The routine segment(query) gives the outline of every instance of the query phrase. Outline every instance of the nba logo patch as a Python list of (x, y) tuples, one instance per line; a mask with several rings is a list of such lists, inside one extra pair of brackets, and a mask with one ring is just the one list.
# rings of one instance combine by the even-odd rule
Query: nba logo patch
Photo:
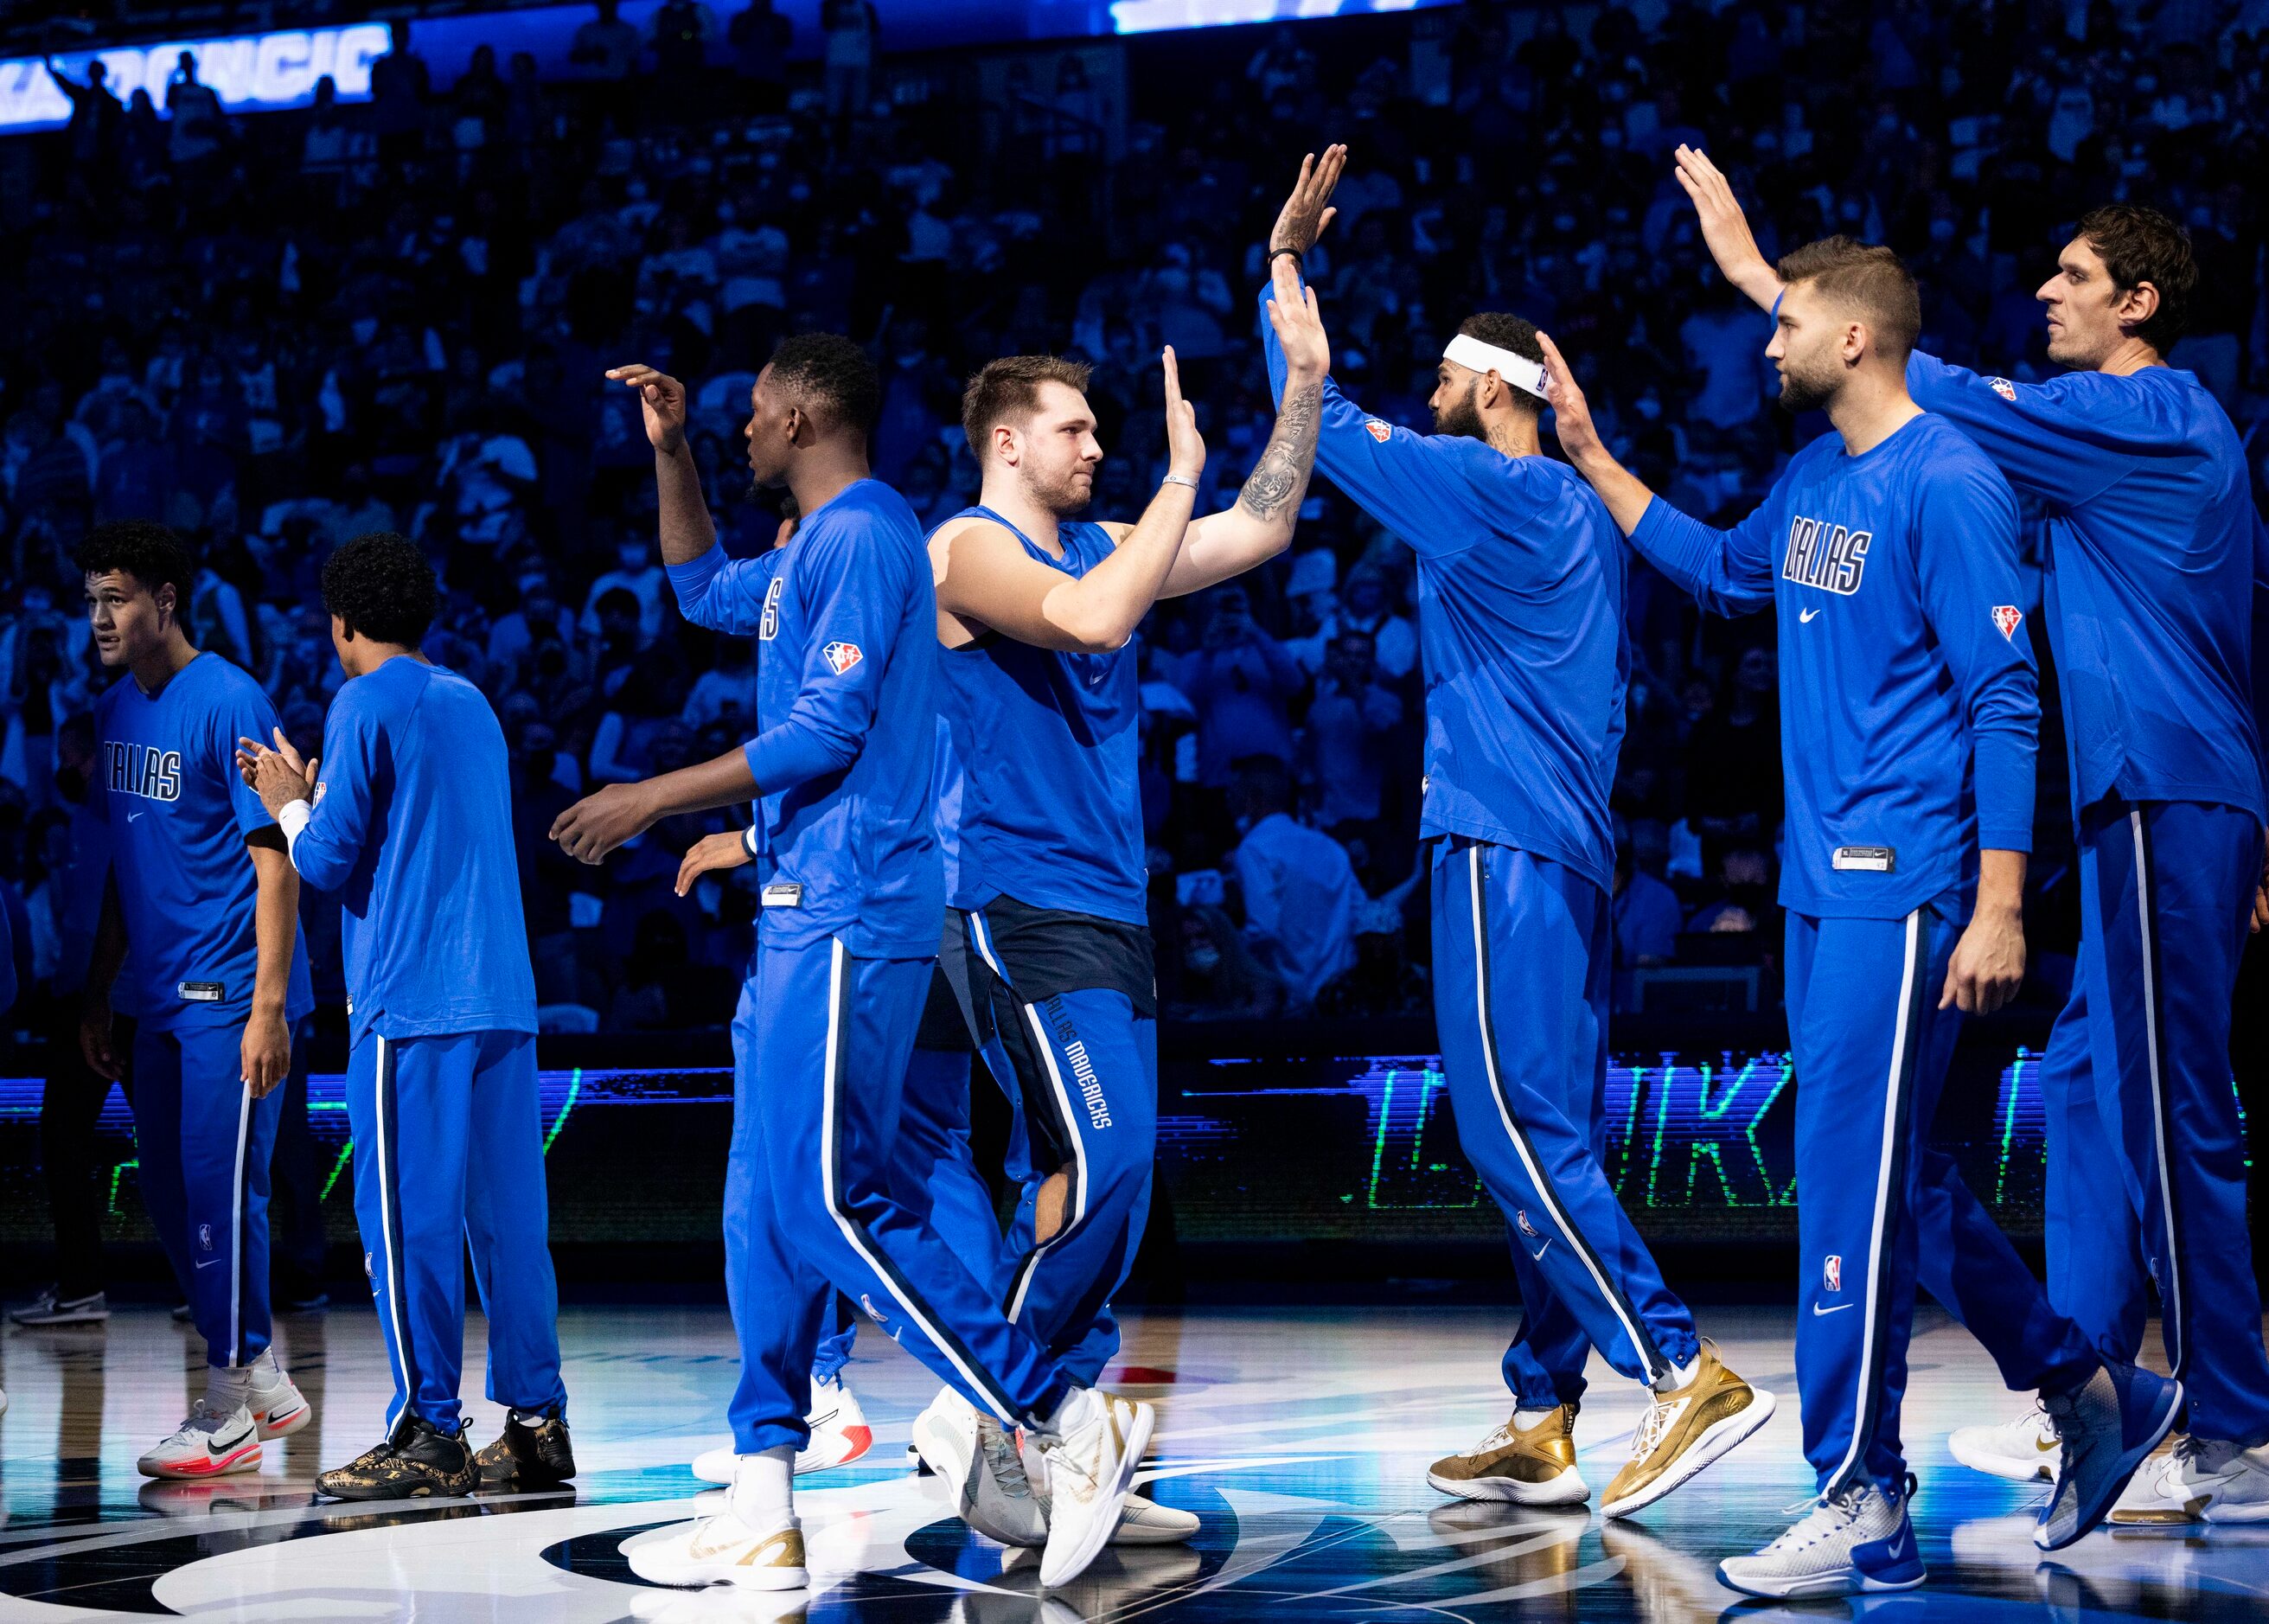
[(887, 1319), (883, 1313), (876, 1308), (869, 1296), (862, 1293), (860, 1298), (860, 1305), (871, 1319), (879, 1325), (887, 1325)]
[(2022, 611), (2012, 605), (1995, 606), (1992, 611), (1992, 622), (2007, 640), (2013, 640), (2014, 631), (2023, 620)]
[(311, 806), (319, 806), (327, 791), (327, 782), (319, 779), (314, 787)]
[(1825, 1258), (1822, 1268), (1822, 1286), (1826, 1292), (1841, 1292), (1841, 1255), (1831, 1254)]
[(1525, 1210), (1517, 1211), (1517, 1226), (1523, 1236), (1532, 1239), (1540, 1238)]
[(2016, 399), (2015, 387), (2009, 380), (2000, 377), (1993, 377), (1987, 380), (1988, 385), (1993, 392), (2007, 402), (2014, 403)]
[(835, 675), (841, 675), (856, 665), (863, 659), (862, 652), (855, 644), (838, 641), (826, 644), (822, 650), (823, 656)]
[(199, 1225), (197, 1235), (198, 1246), (201, 1251), (209, 1252), (213, 1250), (212, 1231), (210, 1223)]
[(1391, 425), (1382, 420), (1373, 418), (1365, 420), (1364, 426), (1375, 441), (1384, 444), (1390, 439), (1392, 432)]

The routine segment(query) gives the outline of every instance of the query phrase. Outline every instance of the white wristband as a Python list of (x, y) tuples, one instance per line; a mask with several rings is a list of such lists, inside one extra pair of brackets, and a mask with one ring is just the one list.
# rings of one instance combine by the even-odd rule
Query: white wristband
[(1170, 472), (1163, 477), (1162, 484), (1181, 485), (1194, 491), (1200, 489), (1199, 483), (1196, 479), (1175, 474)]
[(287, 845), (287, 858), (293, 850), (297, 838), (311, 819), (314, 807), (306, 799), (295, 799), (278, 810), (276, 820), (284, 831)]

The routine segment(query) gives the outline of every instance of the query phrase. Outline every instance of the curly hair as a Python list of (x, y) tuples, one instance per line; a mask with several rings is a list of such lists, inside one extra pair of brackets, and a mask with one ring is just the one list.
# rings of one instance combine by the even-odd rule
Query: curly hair
[(417, 648), (423, 641), (438, 609), (438, 587), (433, 571), (417, 544), (399, 534), (381, 531), (357, 537), (338, 549), (323, 566), (321, 590), (326, 610), (339, 617), (350, 632), (383, 643)]
[[(1517, 315), (1502, 312), (1476, 312), (1466, 317), (1458, 328), (1459, 335), (1468, 336), (1541, 365), (1544, 357), (1533, 323)], [(1518, 388), (1508, 390), (1509, 403), (1534, 417), (1541, 417), (1544, 402)]]
[(2199, 277), (2189, 235), (2180, 225), (2160, 210), (2142, 205), (2116, 203), (2099, 207), (2081, 217), (2075, 233), (2102, 259), (2115, 290), (2124, 294), (2147, 283), (2156, 289), (2160, 299), (2152, 318), (2137, 325), (2135, 334), (2163, 354), (2183, 335), (2187, 326), (2190, 304)]
[(824, 333), (803, 333), (787, 337), (775, 348), (769, 363), (775, 382), (817, 415), (863, 433), (870, 432), (879, 414), (881, 387), (877, 369), (862, 347), (844, 336)]
[(89, 531), (72, 549), (73, 561), (85, 574), (96, 575), (116, 572), (129, 575), (153, 595), (164, 585), (174, 586), (177, 608), (186, 609), (196, 572), (196, 565), (187, 547), (174, 531), (161, 524), (142, 520), (126, 520), (102, 524)]

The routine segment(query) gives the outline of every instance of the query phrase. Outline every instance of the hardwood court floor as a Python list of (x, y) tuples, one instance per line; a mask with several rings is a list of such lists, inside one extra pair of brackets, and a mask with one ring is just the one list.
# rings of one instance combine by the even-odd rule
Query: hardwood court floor
[[(12, 1332), (0, 1347), (0, 1377), (11, 1405), (0, 1424), (0, 1620), (86, 1620), (174, 1613), (211, 1620), (542, 1624), (802, 1619), (820, 1624), (1069, 1624), (1069, 1620), (1685, 1619), (1727, 1617), (2258, 1620), (2269, 1615), (2269, 1527), (2098, 1534), (2044, 1564), (2028, 1541), (2040, 1494), (1968, 1473), (1945, 1453), (1949, 1428), (2016, 1411), (1974, 1342), (1933, 1314), (1919, 1328), (1906, 1408), (1911, 1463), (1924, 1480), (1915, 1516), (1933, 1583), (1903, 1596), (1782, 1608), (1738, 1602), (1712, 1578), (1715, 1559), (1769, 1539), (1806, 1497), (1786, 1311), (1712, 1310), (1704, 1319), (1734, 1367), (1780, 1396), (1779, 1412), (1758, 1436), (1634, 1523), (1448, 1502), (1425, 1485), (1428, 1462), (1497, 1426), (1507, 1408), (1496, 1367), (1511, 1313), (1451, 1308), (1157, 1311), (1130, 1316), (1115, 1384), (1162, 1403), (1149, 1492), (1204, 1518), (1191, 1546), (1109, 1552), (1076, 1587), (1041, 1597), (1031, 1559), (975, 1539), (951, 1516), (940, 1485), (905, 1469), (907, 1428), (935, 1385), (904, 1352), (869, 1332), (848, 1376), (878, 1434), (865, 1461), (803, 1480), (799, 1495), (815, 1575), (812, 1591), (784, 1598), (655, 1590), (632, 1578), (618, 1547), (629, 1535), (691, 1515), (690, 1458), (715, 1440), (737, 1365), (725, 1315), (712, 1309), (570, 1309), (561, 1325), (580, 1477), (576, 1494), (356, 1507), (311, 1503), (312, 1475), (373, 1443), (388, 1387), (373, 1315), (347, 1310), (281, 1322), (280, 1353), (317, 1408), (316, 1424), (270, 1450), (263, 1471), (206, 1485), (155, 1486), (136, 1475), (135, 1457), (176, 1423), (201, 1384), (197, 1340), (155, 1310), (120, 1312), (105, 1331)], [(1598, 1366), (1578, 1436), (1595, 1495), (1621, 1462), (1642, 1406), (1638, 1391)], [(501, 1413), (479, 1398), (467, 1406), (477, 1443), (495, 1436)], [(464, 1390), (483, 1389), (477, 1321)]]

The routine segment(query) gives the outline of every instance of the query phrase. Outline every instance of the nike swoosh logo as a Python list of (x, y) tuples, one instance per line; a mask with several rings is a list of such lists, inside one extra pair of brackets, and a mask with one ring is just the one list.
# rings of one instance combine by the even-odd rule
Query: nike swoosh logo
[(195, 1268), (201, 1270), (205, 1267), (217, 1266), (222, 1260), (218, 1259), (197, 1261)]
[(129, 812), (127, 819), (129, 824), (145, 814), (139, 811)]
[(1812, 1307), (1812, 1312), (1816, 1317), (1836, 1313), (1854, 1307), (1854, 1303), (1847, 1303), (1830, 1308), (1822, 1308), (1816, 1302)]
[(1816, 608), (1802, 610), (1800, 615), (1800, 624), (1807, 624), (1822, 611)]
[(1540, 1260), (1548, 1250), (1551, 1243), (1548, 1239), (1531, 1255), (1533, 1260)]
[(1903, 1531), (1899, 1537), (1887, 1547), (1887, 1554), (1895, 1560), (1903, 1555), (1906, 1537)]

